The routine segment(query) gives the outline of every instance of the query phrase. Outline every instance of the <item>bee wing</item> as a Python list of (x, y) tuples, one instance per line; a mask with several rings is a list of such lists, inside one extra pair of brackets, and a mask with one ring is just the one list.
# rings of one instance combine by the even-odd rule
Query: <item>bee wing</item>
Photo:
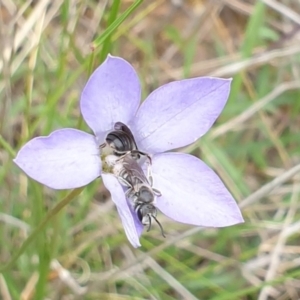
[(123, 160), (123, 166), (132, 179), (132, 181), (136, 181), (137, 180), (143, 183), (145, 183), (149, 184), (147, 177), (146, 177), (142, 168), (138, 163), (137, 161), (133, 159), (130, 155), (125, 155), (124, 159)]

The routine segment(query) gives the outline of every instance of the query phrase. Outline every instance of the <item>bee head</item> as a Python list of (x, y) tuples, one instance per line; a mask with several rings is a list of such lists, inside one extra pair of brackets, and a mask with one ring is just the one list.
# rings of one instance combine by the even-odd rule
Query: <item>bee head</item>
[(148, 231), (151, 229), (152, 221), (153, 218), (159, 226), (161, 230), (162, 236), (165, 237), (165, 235), (162, 227), (160, 223), (157, 219), (156, 217), (157, 215), (157, 210), (155, 206), (151, 204), (149, 204), (141, 203), (143, 204), (139, 204), (136, 208), (136, 210), (138, 218), (144, 226), (147, 226), (147, 231)]

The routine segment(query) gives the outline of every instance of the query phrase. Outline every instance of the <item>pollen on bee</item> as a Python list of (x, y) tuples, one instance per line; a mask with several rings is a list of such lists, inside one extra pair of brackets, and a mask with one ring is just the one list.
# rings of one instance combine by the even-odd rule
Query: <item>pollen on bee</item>
[(119, 158), (112, 154), (112, 149), (106, 143), (100, 146), (101, 152), (100, 156), (102, 164), (102, 169), (104, 173), (113, 173), (113, 168), (116, 163), (117, 158)]
[(108, 154), (110, 155), (101, 155), (102, 167), (103, 172), (106, 173), (114, 173), (113, 170), (115, 165), (116, 165), (118, 157), (114, 155)]

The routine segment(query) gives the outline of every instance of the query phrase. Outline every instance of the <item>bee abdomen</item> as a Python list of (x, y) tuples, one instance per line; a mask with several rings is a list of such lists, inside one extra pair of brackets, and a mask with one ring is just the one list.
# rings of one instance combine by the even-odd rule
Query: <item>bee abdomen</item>
[(119, 131), (114, 131), (108, 134), (106, 140), (109, 145), (114, 149), (116, 153), (114, 154), (118, 155), (122, 154), (125, 152), (129, 151), (136, 150), (136, 146), (134, 141), (132, 139), (126, 132), (117, 130)]

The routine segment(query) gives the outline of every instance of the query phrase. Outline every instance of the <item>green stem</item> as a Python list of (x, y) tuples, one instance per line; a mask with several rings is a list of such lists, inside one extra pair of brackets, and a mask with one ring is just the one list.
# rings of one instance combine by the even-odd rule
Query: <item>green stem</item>
[(14, 150), (10, 145), (2, 136), (1, 134), (0, 137), (0, 146), (1, 144), (3, 148), (8, 152), (11, 157), (15, 157), (16, 155), (15, 151)]
[[(38, 282), (37, 282), (35, 290), (35, 295), (36, 299), (44, 299), (44, 292), (46, 287), (48, 274), (50, 265), (50, 258), (46, 233), (45, 229), (38, 237), (35, 241), (35, 247), (37, 251), (39, 258), (38, 268), (39, 274)], [(33, 228), (39, 225), (43, 219), (45, 215), (45, 211), (43, 197), (41, 187), (38, 183), (33, 183), (34, 191), (34, 197), (31, 197), (31, 207), (33, 223)]]
[[(120, 4), (120, 0), (114, 0), (111, 7), (110, 12), (107, 23), (108, 27), (109, 26), (116, 20), (119, 10)], [(111, 35), (109, 35), (103, 44), (102, 49), (100, 55), (100, 62), (103, 62), (106, 58), (108, 54), (111, 50)]]
[(45, 227), (50, 220), (56, 215), (69, 203), (77, 196), (80, 194), (84, 187), (82, 187), (74, 190), (61, 201), (52, 209), (47, 213), (45, 218), (31, 234), (22, 245), (19, 250), (15, 253), (10, 261), (4, 266), (0, 268), (0, 272), (6, 271), (7, 270), (12, 267), (19, 257), (34, 240), (37, 236)]
[(103, 42), (122, 24), (122, 23), (143, 1), (144, 0), (137, 0), (123, 13), (106, 29), (101, 36), (97, 38), (93, 41), (91, 46), (93, 50), (94, 50), (104, 43)]

